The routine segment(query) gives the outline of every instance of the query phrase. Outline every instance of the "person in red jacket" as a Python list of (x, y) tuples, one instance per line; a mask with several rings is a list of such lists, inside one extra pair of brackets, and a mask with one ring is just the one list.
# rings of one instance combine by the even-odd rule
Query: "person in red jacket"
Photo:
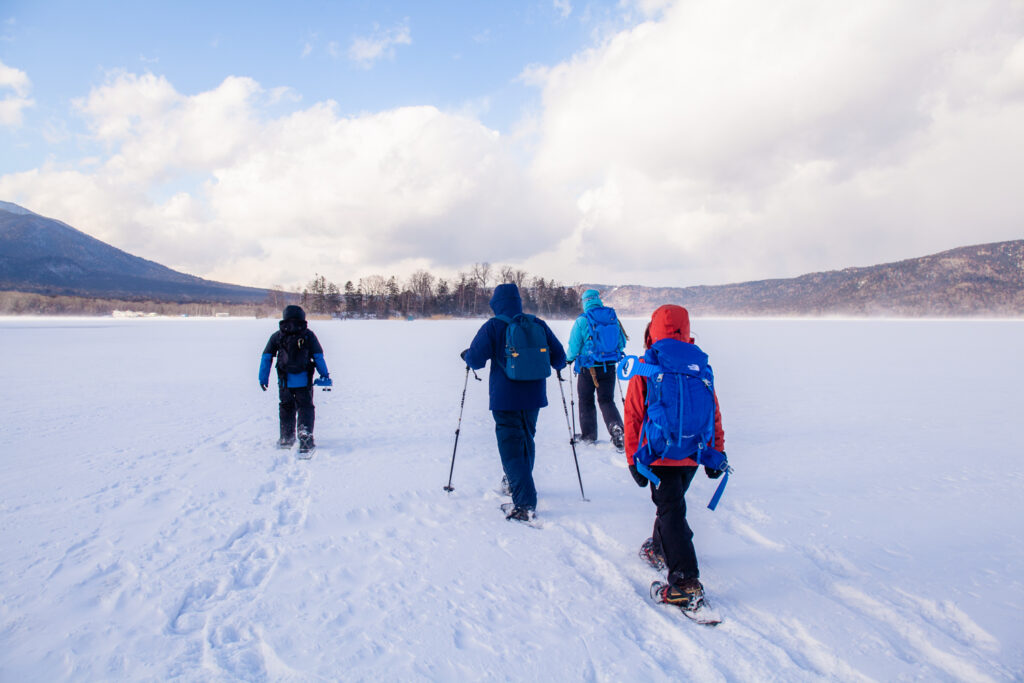
[[(654, 567), (668, 570), (667, 585), (658, 597), (662, 601), (686, 608), (698, 606), (703, 598), (703, 587), (699, 580), (699, 568), (693, 541), (693, 533), (686, 519), (685, 494), (697, 470), (697, 463), (691, 458), (676, 460), (662, 458), (653, 463), (651, 469), (661, 481), (658, 487), (651, 486), (651, 496), (657, 510), (652, 535), (642, 546), (641, 553)], [(624, 413), (625, 450), (631, 474), (639, 486), (647, 486), (649, 482), (636, 468), (633, 456), (641, 445), (640, 436), (646, 408), (647, 378), (637, 375), (630, 379), (625, 400)], [(655, 310), (645, 333), (645, 349), (664, 338), (672, 338), (692, 344), (688, 311), (678, 305), (664, 305)], [(710, 446), (724, 453), (724, 436), (717, 396), (715, 397), (714, 437)], [(711, 479), (720, 476), (721, 471), (704, 468)]]

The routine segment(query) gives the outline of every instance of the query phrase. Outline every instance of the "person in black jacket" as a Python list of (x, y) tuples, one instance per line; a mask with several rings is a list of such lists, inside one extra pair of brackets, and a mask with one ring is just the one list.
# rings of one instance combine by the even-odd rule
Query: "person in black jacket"
[(299, 305), (289, 305), (284, 308), (278, 331), (271, 335), (263, 352), (259, 372), (259, 385), (264, 392), (268, 389), (272, 359), (276, 356), (279, 394), (280, 448), (289, 448), (295, 443), (297, 422), (300, 453), (309, 453), (315, 446), (313, 436), (315, 409), (313, 401), (313, 374), (315, 369), (321, 377), (316, 384), (328, 387), (332, 385), (324, 358), (322, 347), (313, 331), (308, 329), (305, 313)]

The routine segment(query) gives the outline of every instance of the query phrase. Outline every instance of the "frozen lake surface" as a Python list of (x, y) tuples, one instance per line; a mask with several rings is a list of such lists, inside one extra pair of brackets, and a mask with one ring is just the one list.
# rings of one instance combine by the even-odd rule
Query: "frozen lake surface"
[[(483, 321), (313, 322), (335, 382), (333, 393), (317, 393), (316, 454), (310, 462), (276, 449), (276, 394), (257, 387), (258, 356), (277, 321), (265, 320), (0, 318), (0, 437), (0, 680), (585, 680), (589, 681), (1020, 680), (1024, 677), (1024, 360), (1024, 321), (694, 320), (693, 331), (715, 368), (730, 461), (736, 470), (716, 513), (704, 508), (715, 486), (700, 473), (687, 497), (704, 584), (727, 621), (716, 629), (701, 628), (646, 598), (655, 573), (638, 559), (637, 550), (652, 528), (653, 506), (607, 441), (577, 450), (588, 503), (581, 500), (558, 384), (552, 378), (538, 427), (537, 481), (541, 530), (506, 522), (498, 509), (501, 472), (484, 383), (470, 379), (451, 495), (445, 493), (465, 370), (458, 356)], [(630, 353), (639, 353), (644, 320), (629, 320)], [(566, 341), (571, 321), (553, 321), (552, 328)]]

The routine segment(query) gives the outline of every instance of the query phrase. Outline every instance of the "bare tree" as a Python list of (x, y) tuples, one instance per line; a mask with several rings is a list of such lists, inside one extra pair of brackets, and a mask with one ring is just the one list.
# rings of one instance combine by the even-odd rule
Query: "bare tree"
[(421, 315), (425, 314), (426, 305), (433, 297), (433, 290), (434, 276), (425, 270), (420, 269), (414, 272), (409, 278), (408, 288), (415, 296), (419, 305)]
[(487, 290), (491, 275), (491, 266), (489, 262), (474, 263), (471, 272), (471, 276), (477, 284), (477, 295), (474, 301), (474, 312), (479, 312), (479, 294)]

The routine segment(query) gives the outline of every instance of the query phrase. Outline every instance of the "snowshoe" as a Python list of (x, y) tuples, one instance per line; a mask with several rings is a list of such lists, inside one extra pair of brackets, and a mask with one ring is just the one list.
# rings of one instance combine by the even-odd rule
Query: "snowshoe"
[(502, 511), (506, 516), (506, 520), (519, 522), (535, 528), (540, 528), (539, 524), (536, 520), (536, 511), (525, 508), (517, 507), (512, 503), (504, 503), (500, 506)]
[(706, 626), (714, 627), (722, 623), (723, 619), (717, 611), (712, 608), (705, 595), (701, 583), (696, 579), (689, 579), (679, 586), (673, 586), (660, 581), (652, 582), (650, 591), (652, 599), (659, 603), (678, 607), (684, 616), (695, 623)]
[(685, 611), (697, 611), (704, 603), (704, 592), (703, 587), (698, 579), (686, 579), (679, 586), (658, 581), (651, 584), (651, 597), (657, 602), (676, 606)]
[(695, 623), (706, 626), (713, 627), (717, 626), (723, 622), (723, 618), (709, 603), (699, 582), (695, 579), (690, 579), (680, 587), (675, 587), (660, 581), (656, 581), (651, 584), (651, 596), (657, 603), (679, 607), (681, 613), (687, 618)]
[(621, 453), (624, 452), (624, 435), (623, 428), (618, 425), (614, 425), (611, 430), (611, 441), (616, 450)]
[(298, 456), (301, 459), (310, 459), (314, 450), (315, 450), (316, 446), (312, 436), (300, 435), (299, 443)]
[(664, 556), (656, 550), (653, 538), (648, 538), (642, 545), (638, 553), (639, 557), (649, 564), (653, 568), (660, 571), (664, 571), (667, 566)]

